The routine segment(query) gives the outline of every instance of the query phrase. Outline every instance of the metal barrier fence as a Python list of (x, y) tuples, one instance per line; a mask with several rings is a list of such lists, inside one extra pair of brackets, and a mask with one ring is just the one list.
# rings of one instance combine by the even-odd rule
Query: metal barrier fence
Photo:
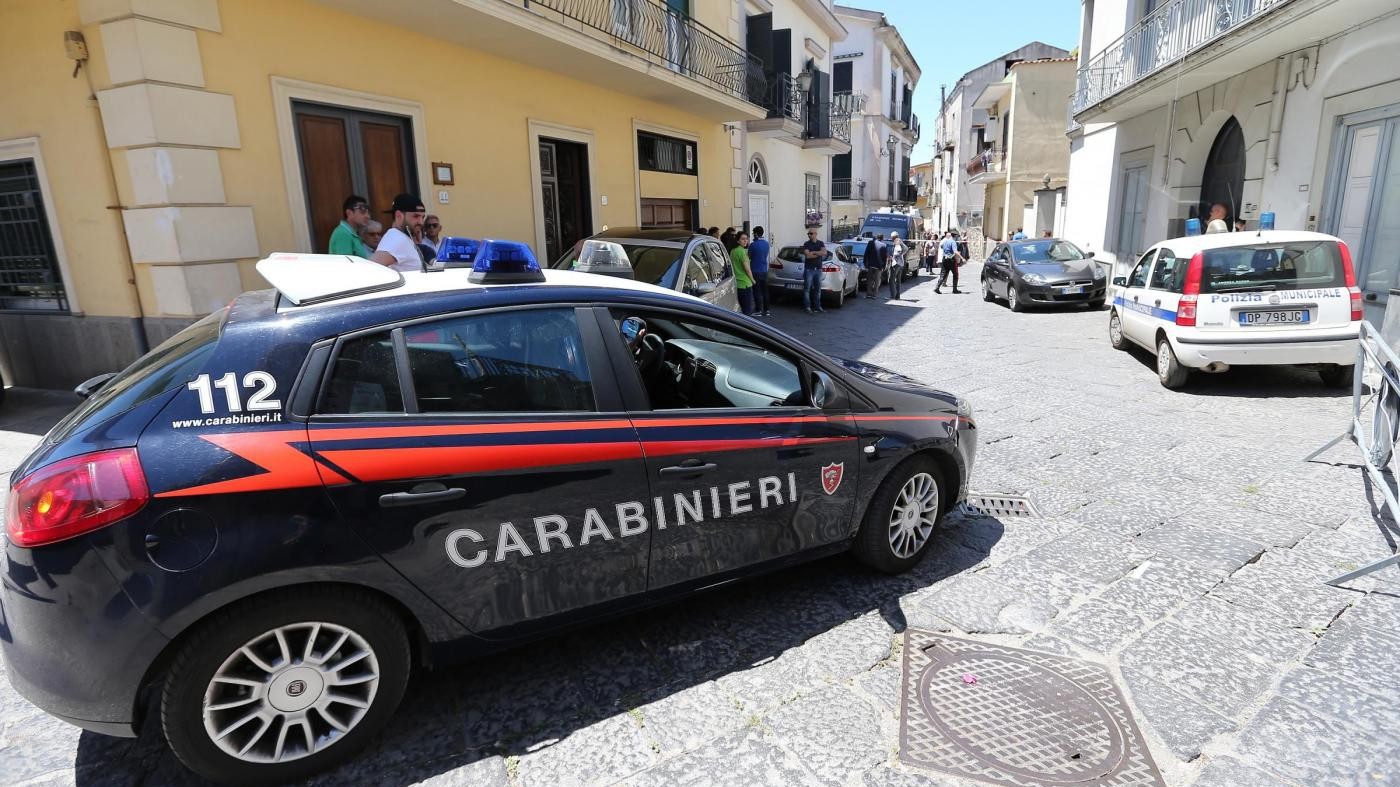
[[(1373, 486), (1381, 491), (1385, 507), (1394, 519), (1400, 520), (1400, 503), (1385, 475), (1394, 458), (1397, 439), (1400, 435), (1400, 359), (1384, 340), (1381, 333), (1367, 321), (1360, 322), (1359, 344), (1354, 373), (1351, 422), (1347, 431), (1308, 456), (1303, 461), (1311, 461), (1336, 445), (1350, 438), (1360, 451), (1364, 468)], [(1365, 576), (1392, 565), (1400, 564), (1400, 552), (1329, 580), (1325, 584), (1338, 585)], [(1367, 379), (1378, 380), (1375, 386), (1365, 385)]]

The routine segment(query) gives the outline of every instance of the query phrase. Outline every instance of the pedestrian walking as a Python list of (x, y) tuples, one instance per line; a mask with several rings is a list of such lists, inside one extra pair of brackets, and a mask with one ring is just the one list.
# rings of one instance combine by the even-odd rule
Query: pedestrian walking
[(964, 259), (958, 249), (958, 242), (955, 236), (950, 232), (944, 239), (940, 245), (941, 265), (941, 274), (934, 291), (937, 294), (941, 294), (941, 289), (951, 274), (953, 282), (953, 293), (960, 294), (958, 287), (959, 281), (959, 267)]
[(746, 315), (752, 315), (754, 307), (753, 295), (754, 277), (750, 265), (747, 247), (749, 242), (749, 235), (743, 231), (734, 236), (735, 244), (729, 253), (734, 270), (739, 303), (742, 313)]
[(891, 273), (889, 281), (889, 295), (892, 300), (902, 300), (902, 285), (906, 268), (906, 257), (908, 250), (897, 232), (891, 232), (890, 237), (890, 243)]
[(753, 294), (754, 298), (754, 313), (761, 316), (772, 316), (769, 309), (768, 274), (768, 260), (771, 248), (769, 242), (765, 236), (765, 230), (762, 226), (754, 228), (753, 237), (749, 244), (748, 249), (750, 269), (754, 278)]
[(343, 202), (343, 219), (333, 230), (328, 241), (327, 253), (369, 258), (373, 252), (361, 239), (360, 234), (369, 222), (370, 212), (368, 202), (365, 198), (357, 195), (349, 195)]
[(425, 210), (422, 202), (415, 194), (401, 193), (394, 198), (390, 211), (393, 215), (392, 227), (385, 232), (373, 256), (374, 261), (401, 271), (422, 271), (426, 266), (413, 236), (419, 234), (425, 217)]
[(823, 312), (821, 297), (821, 286), (822, 266), (828, 254), (826, 247), (818, 238), (816, 229), (807, 229), (807, 241), (802, 245), (803, 261), (803, 304), (805, 312), (809, 314)]
[(871, 236), (868, 240), (864, 255), (865, 266), (867, 271), (866, 292), (866, 299), (874, 299), (879, 290), (882, 276), (888, 254), (888, 250), (883, 242), (877, 237)]

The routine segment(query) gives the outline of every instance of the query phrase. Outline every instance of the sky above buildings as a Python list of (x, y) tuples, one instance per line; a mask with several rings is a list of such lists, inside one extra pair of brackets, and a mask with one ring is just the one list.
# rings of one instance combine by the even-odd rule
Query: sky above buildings
[(951, 88), (962, 74), (1005, 53), (1037, 40), (1069, 51), (1078, 45), (1081, 0), (900, 0), (846, 0), (845, 5), (881, 10), (898, 29), (923, 72), (915, 92), (914, 109), (922, 123), (922, 135), (912, 157), (913, 164), (930, 160), (936, 128), (934, 122), (939, 110), (940, 83)]

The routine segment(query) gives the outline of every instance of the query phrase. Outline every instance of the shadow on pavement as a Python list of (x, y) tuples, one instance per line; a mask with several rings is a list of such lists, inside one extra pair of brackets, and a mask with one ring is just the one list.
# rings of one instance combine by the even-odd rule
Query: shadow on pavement
[[(1315, 371), (1291, 366), (1238, 366), (1221, 373), (1192, 372), (1185, 386), (1177, 393), (1200, 396), (1258, 398), (1262, 396), (1273, 398), (1350, 398), (1352, 389), (1331, 388), (1323, 384)], [(1147, 373), (1157, 376), (1156, 358), (1150, 351), (1134, 345), (1127, 351), (1137, 360), (1142, 363)]]
[[(590, 725), (637, 709), (685, 690), (767, 662), (848, 621), (874, 611), (898, 634), (906, 628), (900, 597), (977, 565), (1000, 539), (1005, 527), (995, 519), (954, 516), (929, 556), (911, 571), (895, 577), (872, 573), (844, 554), (709, 591), (684, 601), (554, 637), (466, 664), (418, 675), (386, 731), (350, 763), (313, 781), (317, 785), (357, 783), (404, 785), (461, 768), (465, 783), (473, 783), (472, 766), (497, 757), (519, 756), (547, 747)], [(78, 745), (75, 773), (77, 785), (202, 784), (177, 762), (162, 740), (158, 716), (149, 714), (141, 737), (132, 741), (83, 732)], [(686, 708), (687, 715), (703, 718), (705, 708)]]

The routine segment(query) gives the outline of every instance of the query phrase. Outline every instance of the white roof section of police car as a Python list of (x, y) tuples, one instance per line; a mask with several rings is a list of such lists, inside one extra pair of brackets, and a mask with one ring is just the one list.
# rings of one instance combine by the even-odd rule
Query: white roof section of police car
[[(399, 272), (368, 260), (341, 255), (275, 254), (258, 263), (258, 270), (282, 295), (285, 302), (279, 306), (279, 311), (362, 302), (381, 298), (452, 291), (469, 292), (495, 286), (552, 286), (601, 288), (659, 294), (703, 301), (683, 293), (630, 279), (564, 270), (545, 269), (543, 283), (510, 282), (499, 285), (470, 283), (468, 279), (471, 268), (456, 268), (419, 272)], [(318, 263), (303, 270), (295, 270), (285, 258), (265, 270), (263, 264), (278, 257), (308, 260)], [(314, 258), (328, 258), (336, 262), (330, 267)], [(376, 287), (369, 286), (375, 281), (392, 283)], [(364, 269), (365, 265), (389, 275)], [(283, 287), (291, 287), (296, 297)]]
[(1277, 245), (1297, 242), (1338, 241), (1337, 237), (1321, 233), (1302, 231), (1281, 231), (1267, 230), (1208, 234), (1175, 238), (1156, 243), (1153, 248), (1166, 248), (1179, 257), (1187, 257), (1199, 252), (1222, 248), (1251, 247), (1263, 245)]

